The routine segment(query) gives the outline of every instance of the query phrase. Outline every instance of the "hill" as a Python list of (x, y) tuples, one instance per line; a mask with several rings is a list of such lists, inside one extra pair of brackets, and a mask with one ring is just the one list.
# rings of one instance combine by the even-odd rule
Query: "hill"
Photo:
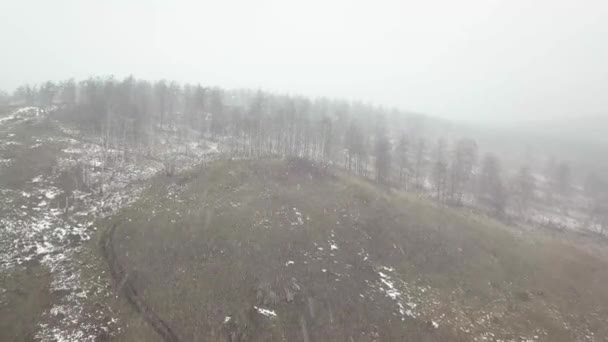
[(236, 341), (257, 340), (348, 341), (403, 340), (428, 341), (551, 341), (600, 340), (608, 336), (604, 322), (608, 316), (607, 259), (594, 248), (583, 248), (543, 234), (518, 231), (489, 219), (436, 206), (411, 195), (379, 188), (371, 183), (297, 159), (286, 161), (225, 161), (172, 178), (158, 177), (138, 202), (107, 221), (102, 245), (116, 283), (135, 310), (121, 318), (127, 327), (120, 336), (128, 341), (153, 334), (141, 322), (142, 318), (166, 340), (201, 341), (225, 340)]
[[(61, 83), (55, 96), (25, 99), (24, 105), (0, 107), (0, 340), (75, 341), (299, 340), (532, 341), (591, 341), (606, 337), (606, 260), (602, 181), (588, 194), (573, 180), (571, 196), (552, 196), (553, 173), (531, 177), (534, 190), (527, 208), (518, 205), (518, 183), (507, 170), (519, 164), (497, 148), (514, 139), (485, 132), (492, 139), (481, 142), (480, 151), (495, 147), (505, 162), (506, 175), (493, 174), (510, 196), (506, 208), (489, 208), (477, 185), (482, 179), (476, 165), (477, 145), (451, 123), (360, 104), (322, 99), (315, 100), (264, 93), (142, 81), (129, 78), (122, 81), (103, 79)], [(435, 137), (444, 135), (473, 156), (468, 181), (453, 177), (458, 154)], [(441, 179), (435, 171), (438, 165), (449, 166)], [(495, 215), (509, 224), (505, 225), (483, 215)]]

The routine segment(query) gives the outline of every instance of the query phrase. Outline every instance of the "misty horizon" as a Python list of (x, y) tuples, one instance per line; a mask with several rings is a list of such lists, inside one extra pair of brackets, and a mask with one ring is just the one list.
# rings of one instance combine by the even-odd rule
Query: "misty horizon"
[(350, 100), (453, 120), (497, 123), (604, 116), (608, 113), (608, 99), (602, 94), (608, 87), (608, 48), (600, 42), (606, 41), (608, 6), (601, 2), (587, 2), (581, 6), (573, 1), (509, 2), (499, 1), (487, 2), (477, 1), (455, 4), (439, 1), (421, 4), (385, 0), (372, 5), (362, 2), (305, 3), (269, 1), (253, 4), (236, 0), (221, 4), (182, 2), (167, 4), (148, 2), (85, 4), (65, 0), (51, 3), (31, 1), (7, 2), (0, 6), (1, 12), (13, 14), (0, 24), (5, 53), (0, 58), (3, 68), (0, 77), (0, 89), (11, 91), (20, 85), (110, 75), (119, 79), (131, 75), (143, 79), (162, 79), (227, 88), (247, 88), (282, 93)]

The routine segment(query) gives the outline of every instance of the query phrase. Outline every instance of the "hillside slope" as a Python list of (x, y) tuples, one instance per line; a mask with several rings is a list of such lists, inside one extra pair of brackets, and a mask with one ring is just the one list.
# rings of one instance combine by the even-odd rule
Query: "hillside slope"
[(102, 243), (117, 285), (140, 315), (124, 314), (123, 340), (150, 339), (150, 329), (141, 324), (141, 316), (166, 340), (195, 341), (272, 341), (276, 340), (301, 341), (594, 341), (608, 338), (607, 260), (561, 240), (531, 232), (523, 234), (493, 221), (434, 206), (420, 199), (397, 192), (388, 192), (370, 183), (299, 160), (271, 161), (225, 161), (171, 178), (159, 177), (139, 201), (106, 222), (107, 233)]
[[(112, 300), (114, 292), (104, 271), (105, 265), (98, 252), (96, 220), (110, 216), (120, 208), (135, 200), (147, 184), (147, 180), (166, 169), (163, 161), (172, 160), (176, 170), (189, 169), (193, 164), (198, 165), (218, 153), (216, 144), (201, 139), (189, 142), (187, 153), (183, 153), (183, 144), (178, 146), (172, 141), (158, 145), (154, 154), (123, 146), (103, 144), (99, 136), (85, 132), (74, 121), (66, 120), (57, 108), (42, 109), (37, 107), (11, 108), (0, 107), (0, 341), (97, 341), (113, 337), (118, 326)], [(157, 138), (165, 138), (161, 132)]]

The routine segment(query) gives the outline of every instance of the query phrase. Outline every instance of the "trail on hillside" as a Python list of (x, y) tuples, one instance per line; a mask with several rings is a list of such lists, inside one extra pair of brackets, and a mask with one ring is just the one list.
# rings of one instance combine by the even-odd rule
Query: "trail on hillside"
[(129, 303), (142, 317), (163, 340), (167, 342), (177, 342), (179, 339), (168, 323), (164, 320), (146, 304), (139, 294), (138, 291), (129, 279), (129, 275), (124, 266), (120, 262), (117, 257), (113, 245), (114, 232), (120, 223), (116, 223), (106, 230), (101, 241), (101, 245), (102, 253), (106, 261), (115, 284), (120, 287), (116, 290), (123, 293)]

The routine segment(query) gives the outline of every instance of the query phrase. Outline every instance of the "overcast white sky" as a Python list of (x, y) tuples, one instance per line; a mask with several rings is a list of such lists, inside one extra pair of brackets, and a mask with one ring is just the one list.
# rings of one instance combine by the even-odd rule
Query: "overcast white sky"
[(228, 87), (258, 87), (275, 91), (363, 100), (443, 117), (473, 120), (539, 119), (560, 116), (608, 115), (608, 0), (427, 0), (423, 1), (389, 0), (360, 1), (354, 0), (255, 0), (189, 1), (114, 0), (94, 1), (72, 0), (0, 0), (0, 89), (11, 90), (19, 84), (73, 78), (81, 79), (93, 75), (133, 76), (149, 79), (163, 78)]

